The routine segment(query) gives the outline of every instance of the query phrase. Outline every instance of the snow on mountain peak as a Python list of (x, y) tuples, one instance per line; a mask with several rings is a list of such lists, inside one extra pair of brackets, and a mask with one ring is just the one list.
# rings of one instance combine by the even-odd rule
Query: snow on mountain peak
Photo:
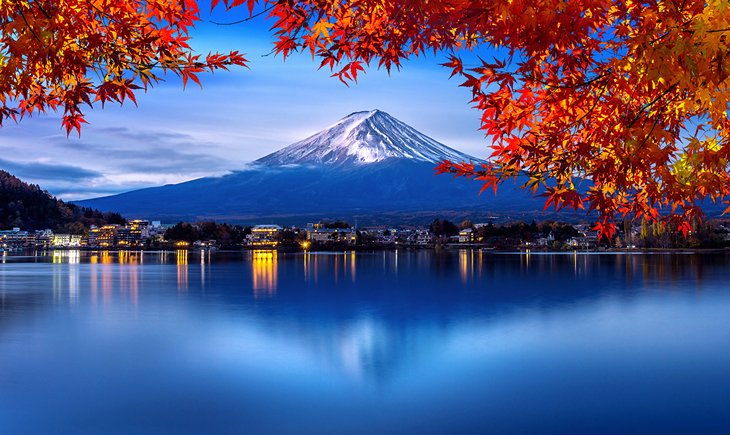
[(436, 163), (445, 159), (456, 161), (476, 161), (474, 157), (459, 152), (432, 139), (386, 113), (376, 109), (371, 111), (364, 111), (351, 113), (326, 129), (258, 160), (257, 163), (268, 165), (305, 164), (370, 164), (393, 158), (397, 158)]

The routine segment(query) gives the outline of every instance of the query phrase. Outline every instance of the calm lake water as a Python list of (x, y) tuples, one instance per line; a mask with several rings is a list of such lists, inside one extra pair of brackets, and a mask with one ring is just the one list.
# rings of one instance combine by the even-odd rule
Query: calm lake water
[(5, 433), (431, 433), (730, 433), (730, 256), (723, 254), (492, 254), (475, 251), (286, 254), (264, 251), (233, 253), (166, 252), (162, 253), (56, 251), (39, 257), (0, 256), (0, 432)]

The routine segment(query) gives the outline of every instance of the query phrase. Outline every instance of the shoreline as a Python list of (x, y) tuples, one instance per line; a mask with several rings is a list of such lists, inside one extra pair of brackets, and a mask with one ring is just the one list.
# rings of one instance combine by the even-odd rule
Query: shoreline
[(730, 254), (730, 247), (720, 248), (661, 248), (627, 249), (614, 248), (596, 249), (555, 250), (522, 248), (512, 249), (498, 249), (491, 247), (471, 245), (467, 246), (453, 245), (429, 246), (411, 246), (401, 245), (399, 246), (323, 246), (312, 249), (305, 249), (295, 246), (286, 246), (268, 247), (264, 246), (252, 247), (244, 247), (236, 249), (196, 248), (151, 248), (147, 247), (133, 248), (123, 248), (56, 247), (40, 249), (27, 248), (23, 249), (0, 249), (0, 255), (21, 256), (43, 256), (43, 253), (51, 253), (55, 251), (106, 252), (175, 253), (179, 251), (221, 253), (227, 254), (260, 251), (274, 251), (282, 253), (311, 253), (355, 252), (410, 251), (430, 250), (437, 252), (453, 252), (463, 250), (478, 251), (488, 254), (512, 254), (527, 255), (534, 254), (538, 255), (547, 254), (553, 255), (560, 254), (703, 254)]

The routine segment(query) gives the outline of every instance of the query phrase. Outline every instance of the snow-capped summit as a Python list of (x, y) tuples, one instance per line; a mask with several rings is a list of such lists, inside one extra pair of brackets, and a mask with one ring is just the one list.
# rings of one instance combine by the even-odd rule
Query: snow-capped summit
[(351, 113), (326, 129), (256, 161), (256, 163), (267, 165), (310, 164), (369, 164), (383, 161), (387, 159), (396, 158), (435, 163), (446, 159), (454, 161), (476, 161), (474, 157), (459, 152), (432, 139), (386, 113), (378, 110)]

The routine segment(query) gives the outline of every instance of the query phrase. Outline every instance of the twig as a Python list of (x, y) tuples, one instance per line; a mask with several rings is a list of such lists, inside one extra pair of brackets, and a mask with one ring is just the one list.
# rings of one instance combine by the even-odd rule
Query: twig
[(221, 26), (228, 26), (240, 24), (249, 21), (258, 17), (272, 10), (277, 4), (272, 4), (272, 5), (257, 13), (246, 18), (237, 21), (229, 22), (218, 22), (211, 20), (209, 20), (210, 23)]

